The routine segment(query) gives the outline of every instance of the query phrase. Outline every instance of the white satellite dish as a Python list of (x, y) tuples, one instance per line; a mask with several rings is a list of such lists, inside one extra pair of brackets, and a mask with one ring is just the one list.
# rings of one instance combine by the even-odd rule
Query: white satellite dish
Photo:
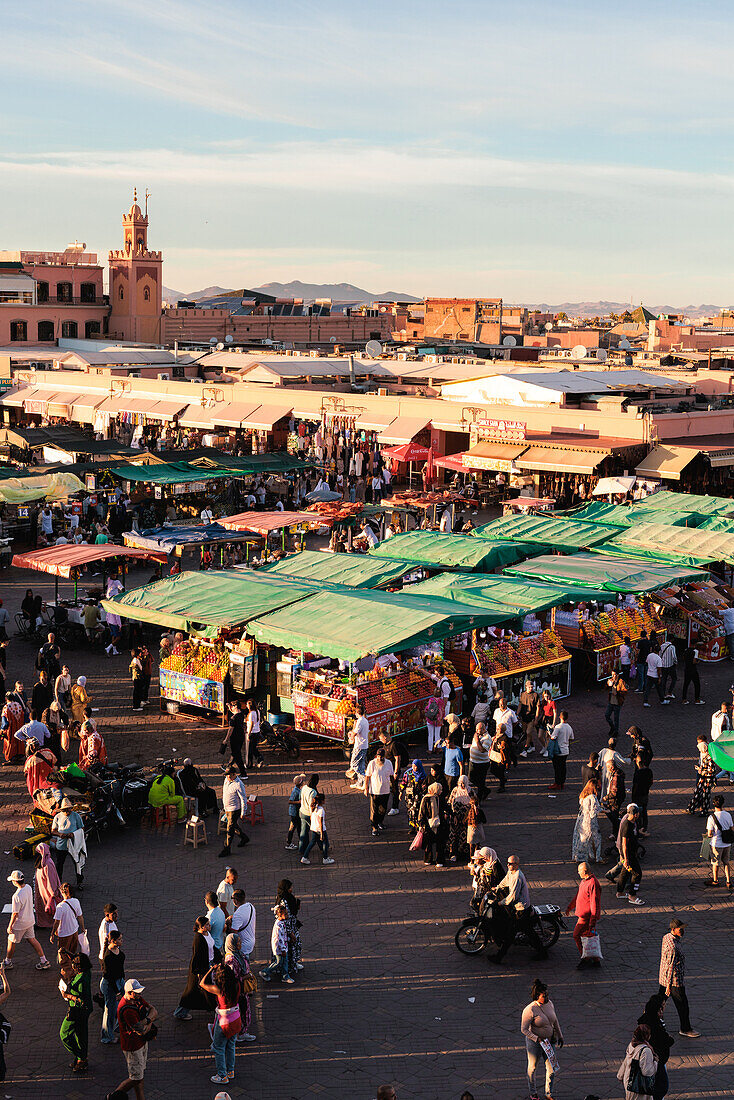
[(225, 345), (221, 342), (220, 342), (216, 344), (216, 347), (219, 352), (220, 351), (224, 350)]
[(369, 340), (365, 346), (365, 351), (368, 356), (372, 358), (376, 358), (380, 356), (383, 350), (380, 341), (376, 340)]
[(622, 350), (627, 350), (631, 348), (631, 345), (628, 339), (625, 336), (619, 343), (619, 348)]
[(508, 335), (503, 338), (503, 346), (512, 347), (516, 346), (517, 342), (515, 337), (511, 335)]
[(336, 336), (332, 335), (330, 338), (330, 342), (333, 344), (334, 343), (336, 343)]
[(217, 338), (212, 336), (209, 340), (209, 344), (213, 347), (217, 342)]
[(263, 344), (270, 346), (273, 344), (273, 340), (268, 337), (263, 340)]
[(598, 348), (595, 353), (596, 359), (600, 362), (604, 362), (607, 358), (607, 351), (602, 348)]
[(580, 344), (573, 347), (571, 351), (571, 357), (575, 359), (582, 359), (586, 357), (587, 352), (587, 348), (583, 345)]
[(546, 322), (544, 327), (546, 332), (548, 332), (552, 331), (554, 326), (552, 322)]
[(233, 342), (233, 335), (229, 334), (225, 336), (225, 343), (230, 344)]

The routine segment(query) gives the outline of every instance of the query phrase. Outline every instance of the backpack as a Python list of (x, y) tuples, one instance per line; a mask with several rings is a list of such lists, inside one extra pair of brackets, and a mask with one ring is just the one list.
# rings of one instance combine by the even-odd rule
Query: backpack
[(450, 681), (447, 677), (443, 677), (440, 685), (442, 689), (444, 683), (448, 683), (449, 687), (448, 701), (451, 702), (455, 699), (456, 693), (454, 688)]
[(439, 707), (438, 700), (431, 698), (426, 707), (425, 714), (426, 720), (432, 724), (436, 724), (439, 713)]

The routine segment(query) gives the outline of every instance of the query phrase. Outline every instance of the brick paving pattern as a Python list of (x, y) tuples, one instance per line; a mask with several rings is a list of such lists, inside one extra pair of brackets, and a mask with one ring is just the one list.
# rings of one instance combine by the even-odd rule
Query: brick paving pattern
[[(657, 985), (660, 942), (673, 912), (690, 920), (684, 945), (693, 1023), (704, 1033), (700, 1040), (681, 1039), (673, 1005), (665, 1016), (676, 1041), (670, 1062), (671, 1098), (731, 1097), (734, 1092), (731, 1009), (733, 901), (725, 891), (705, 891), (706, 868), (697, 859), (703, 822), (682, 813), (692, 788), (696, 732), (708, 730), (711, 713), (728, 694), (730, 665), (702, 666), (704, 707), (674, 705), (643, 710), (641, 696), (631, 695), (622, 713), (623, 728), (635, 721), (653, 741), (655, 775), (640, 909), (619, 902), (605, 883), (600, 931), (605, 958), (601, 971), (579, 971), (570, 925), (546, 962), (533, 962), (528, 949), (512, 948), (502, 969), (456, 952), (453, 934), (467, 910), (470, 877), (461, 868), (427, 869), (409, 850), (405, 814), (386, 820), (385, 834), (371, 838), (365, 797), (347, 789), (340, 752), (321, 742), (305, 742), (299, 766), (275, 759), (248, 784), (263, 799), (266, 822), (251, 829), (252, 843), (231, 859), (257, 912), (256, 962), (267, 959), (275, 885), (286, 875), (301, 898), (305, 968), (296, 987), (260, 983), (256, 1012), (257, 1042), (237, 1051), (237, 1078), (227, 1089), (232, 1097), (290, 1100), (305, 1098), (370, 1100), (381, 1082), (393, 1082), (401, 1100), (458, 1100), (465, 1087), (479, 1100), (519, 1100), (526, 1096), (524, 1047), (518, 1027), (531, 982), (538, 974), (547, 981), (566, 1036), (555, 1095), (562, 1100), (622, 1096), (615, 1074), (637, 1017)], [(185, 983), (194, 918), (204, 911), (203, 894), (218, 884), (224, 870), (211, 818), (207, 820), (208, 848), (182, 848), (183, 826), (111, 833), (91, 846), (82, 903), (94, 936), (107, 899), (118, 903), (129, 975), (139, 978), (162, 1017), (159, 1041), (152, 1045), (145, 1087), (149, 1099), (198, 1100), (215, 1096), (204, 1015), (182, 1023), (171, 1017)], [(576, 878), (570, 850), (579, 786), (579, 762), (606, 743), (603, 693), (595, 688), (569, 699), (570, 720), (576, 732), (566, 790), (549, 799), (550, 766), (521, 761), (502, 796), (493, 792), (487, 803), (487, 839), (504, 860), (510, 850), (519, 854), (536, 902), (568, 903)], [(20, 945), (9, 978), (14, 992), (4, 1011), (13, 1024), (4, 1094), (16, 1100), (98, 1100), (124, 1076), (120, 1047), (99, 1046), (100, 1010), (90, 1018), (90, 1072), (84, 1079), (72, 1075), (57, 1033), (64, 1013), (56, 969), (37, 974), (31, 949)], [(74, 676), (86, 673), (111, 760), (150, 762), (174, 749), (193, 758), (214, 786), (221, 784), (217, 729), (160, 716), (155, 706), (143, 715), (131, 715), (126, 656), (110, 659), (83, 650), (66, 653)], [(297, 853), (283, 851), (290, 780), (299, 768), (321, 774), (335, 866), (300, 866)], [(8, 852), (27, 824), (28, 800), (20, 768), (0, 768), (1, 882), (16, 864)], [(50, 597), (54, 586), (42, 577), (12, 570), (4, 575), (1, 594), (13, 612), (28, 585)], [(34, 679), (32, 646), (14, 637), (9, 648), (8, 682), (21, 675), (29, 691)]]

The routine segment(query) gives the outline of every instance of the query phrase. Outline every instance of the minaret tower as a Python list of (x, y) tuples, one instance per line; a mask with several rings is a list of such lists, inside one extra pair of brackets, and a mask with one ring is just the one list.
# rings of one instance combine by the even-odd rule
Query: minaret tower
[(145, 193), (145, 214), (140, 210), (135, 189), (131, 209), (122, 219), (124, 237), (123, 248), (109, 251), (109, 276), (110, 302), (109, 335), (123, 340), (146, 343), (160, 342), (160, 324), (162, 305), (162, 253), (148, 250), (147, 238), (149, 221), (147, 212), (149, 192)]

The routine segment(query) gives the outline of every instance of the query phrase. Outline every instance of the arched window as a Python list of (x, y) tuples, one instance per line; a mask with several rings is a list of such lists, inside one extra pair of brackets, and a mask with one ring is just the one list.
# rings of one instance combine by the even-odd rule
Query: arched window
[(78, 334), (78, 326), (76, 321), (63, 321), (61, 333), (63, 338), (76, 338)]
[(37, 336), (39, 342), (53, 341), (55, 338), (54, 323), (48, 320), (38, 321)]
[(150, 301), (150, 290), (147, 286), (146, 288), (145, 286), (143, 295), (145, 302)]
[(27, 341), (27, 322), (23, 320), (17, 320), (10, 323), (10, 338), (12, 342), (23, 342)]
[(96, 301), (96, 285), (93, 283), (82, 283), (80, 287), (80, 297), (82, 302), (88, 303), (92, 303)]
[(120, 286), (118, 290), (118, 294), (119, 300), (123, 300), (124, 296), (123, 286)]
[(68, 282), (61, 282), (57, 284), (57, 300), (65, 302), (72, 302), (73, 291), (72, 284)]
[(97, 321), (87, 321), (85, 324), (85, 339), (92, 339), (100, 335), (100, 323)]
[(139, 251), (142, 251), (144, 248), (144, 241), (142, 236), (137, 238), (137, 246)]

